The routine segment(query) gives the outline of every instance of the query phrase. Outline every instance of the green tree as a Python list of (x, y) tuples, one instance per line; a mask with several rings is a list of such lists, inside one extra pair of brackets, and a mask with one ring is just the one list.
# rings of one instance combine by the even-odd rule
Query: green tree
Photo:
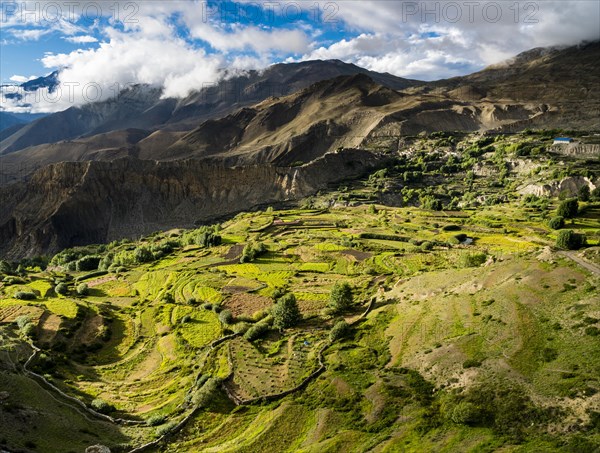
[(4, 274), (8, 274), (12, 273), (12, 267), (10, 263), (4, 260), (0, 260), (0, 273)]
[(349, 324), (345, 320), (341, 320), (336, 322), (331, 331), (329, 336), (332, 343), (347, 336), (351, 329)]
[(352, 305), (353, 301), (353, 294), (352, 289), (348, 283), (344, 282), (340, 283), (338, 281), (334, 286), (330, 294), (329, 307), (335, 312), (341, 312), (345, 311)]
[(579, 200), (585, 202), (589, 201), (591, 193), (589, 186), (585, 185), (579, 189), (578, 196)]
[(564, 218), (561, 216), (555, 216), (548, 221), (548, 225), (551, 229), (558, 230), (564, 227), (565, 223)]
[(87, 284), (86, 283), (82, 283), (78, 285), (76, 289), (77, 294), (81, 296), (85, 296), (89, 294), (89, 288)]
[(273, 326), (280, 330), (291, 327), (297, 324), (302, 318), (295, 296), (291, 293), (288, 293), (280, 298), (271, 310), (273, 318)]
[(135, 261), (140, 264), (148, 262), (153, 261), (154, 257), (149, 247), (145, 246), (140, 246), (135, 249), (133, 254), (134, 258)]
[(232, 312), (228, 309), (224, 309), (226, 310), (221, 311), (219, 315), (219, 318), (222, 324), (228, 325), (233, 324), (234, 320), (234, 318)]
[(556, 246), (561, 249), (568, 250), (576, 250), (582, 247), (586, 242), (585, 236), (581, 234), (576, 233), (572, 230), (561, 230), (558, 235), (556, 241)]
[(578, 212), (578, 201), (576, 198), (573, 198), (562, 201), (558, 208), (557, 212), (557, 216), (560, 216), (566, 219), (572, 218), (576, 216)]
[(59, 283), (54, 288), (56, 293), (62, 295), (66, 295), (68, 292), (68, 286), (64, 283)]

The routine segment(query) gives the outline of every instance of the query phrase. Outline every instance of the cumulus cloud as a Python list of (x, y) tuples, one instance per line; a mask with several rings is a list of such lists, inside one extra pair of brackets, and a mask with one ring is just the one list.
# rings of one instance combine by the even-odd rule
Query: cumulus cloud
[[(222, 15), (218, 10), (208, 11), (206, 1), (148, 2), (135, 3), (136, 11), (124, 10), (125, 4), (117, 3), (122, 9), (118, 17), (111, 8), (105, 8), (102, 17), (87, 21), (78, 11), (70, 21), (63, 18), (45, 25), (26, 18), (26, 24), (8, 16), (2, 27), (18, 40), (35, 40), (51, 33), (60, 34), (66, 41), (78, 44), (98, 43), (91, 48), (65, 53), (48, 53), (41, 60), (48, 69), (61, 69), (59, 78), (64, 92), (67, 86), (72, 94), (59, 101), (30, 100), (34, 111), (55, 111), (90, 101), (89, 93), (100, 91), (102, 95), (92, 100), (101, 100), (115, 94), (120, 87), (142, 83), (163, 88), (164, 97), (181, 97), (223, 77), (223, 68), (244, 70), (264, 68), (275, 62), (317, 59), (340, 59), (375, 71), (388, 72), (399, 76), (429, 80), (465, 74), (506, 59), (532, 47), (575, 44), (586, 39), (597, 39), (600, 35), (600, 2), (580, 0), (531, 2), (401, 1), (339, 1), (329, 3), (293, 2), (304, 7), (304, 15), (298, 16), (295, 11), (281, 7), (282, 3), (239, 0), (260, 12), (255, 20), (244, 20), (244, 14)], [(12, 98), (1, 101), (10, 108), (20, 108)], [(25, 2), (49, 7), (55, 2)], [(85, 87), (101, 88), (86, 92)], [(314, 15), (316, 4), (321, 14)]]
[(600, 38), (600, 2), (583, 1), (505, 2), (453, 2), (341, 1), (336, 3), (339, 7), (336, 14), (348, 30), (354, 30), (356, 36), (326, 45), (316, 45), (300, 59), (302, 60), (335, 58), (354, 63), (375, 71), (385, 71), (399, 76), (430, 80), (462, 75), (501, 61), (533, 47), (576, 44), (584, 40), (591, 40)]

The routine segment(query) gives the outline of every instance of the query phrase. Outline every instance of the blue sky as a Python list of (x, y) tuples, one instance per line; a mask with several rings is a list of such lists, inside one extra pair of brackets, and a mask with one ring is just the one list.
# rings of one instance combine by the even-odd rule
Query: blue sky
[[(532, 47), (575, 44), (583, 40), (600, 39), (600, 3), (595, 0), (524, 2), (398, 1), (235, 1), (207, 2), (194, 0), (160, 1), (40, 1), (32, 2), (0, 0), (0, 77), (3, 83), (16, 83), (60, 69), (62, 87), (74, 87), (70, 99), (50, 102), (35, 100), (30, 108), (36, 111), (54, 111), (85, 102), (104, 99), (120, 87), (133, 83), (145, 83), (163, 87), (164, 97), (181, 97), (223, 76), (223, 69), (261, 69), (273, 63), (318, 59), (340, 59), (375, 71), (388, 72), (403, 77), (431, 80), (465, 74), (504, 60)], [(84, 91), (91, 86), (98, 87), (102, 94), (92, 98)], [(2, 108), (9, 110), (20, 109), (2, 96)]]

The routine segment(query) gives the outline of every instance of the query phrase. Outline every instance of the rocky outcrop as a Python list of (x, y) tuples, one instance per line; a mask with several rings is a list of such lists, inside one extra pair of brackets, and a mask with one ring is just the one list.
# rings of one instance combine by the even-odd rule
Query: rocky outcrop
[(233, 168), (205, 161), (187, 160), (161, 162), (135, 159), (130, 157), (111, 161), (67, 162), (50, 165), (36, 172), (30, 181), (0, 189), (0, 198), (10, 202), (0, 205), (0, 256), (19, 257), (55, 252), (69, 246), (103, 242), (125, 237), (135, 237), (155, 231), (178, 227), (188, 227), (258, 205), (299, 199), (310, 195), (334, 182), (359, 176), (368, 170), (384, 163), (386, 158), (364, 151), (348, 149), (342, 151), (329, 153), (301, 167), (277, 167), (270, 165), (255, 165)]
[(523, 195), (532, 194), (538, 196), (555, 197), (561, 194), (568, 196), (575, 196), (583, 186), (588, 186), (592, 190), (596, 188), (598, 184), (595, 184), (586, 177), (576, 176), (574, 177), (568, 177), (561, 180), (545, 184), (529, 184), (518, 189), (518, 192)]

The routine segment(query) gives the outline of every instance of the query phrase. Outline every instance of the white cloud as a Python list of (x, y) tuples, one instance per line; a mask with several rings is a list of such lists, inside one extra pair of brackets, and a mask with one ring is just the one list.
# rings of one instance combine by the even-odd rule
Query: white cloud
[(50, 29), (46, 29), (41, 28), (37, 29), (14, 29), (9, 32), (17, 39), (24, 41), (37, 41), (43, 36), (48, 35), (54, 31)]
[(91, 43), (95, 43), (99, 41), (95, 37), (88, 35), (80, 35), (82, 36), (77, 36), (65, 37), (64, 39), (69, 42), (77, 44)]
[[(121, 11), (120, 20), (110, 19), (111, 26), (102, 28), (112, 10), (104, 8), (104, 18), (85, 22), (77, 16), (71, 21), (63, 19), (43, 25), (26, 16), (26, 24), (9, 17), (2, 27), (19, 40), (36, 40), (49, 33), (59, 34), (67, 41), (80, 45), (102, 41), (93, 48), (62, 54), (49, 53), (42, 60), (47, 68), (61, 68), (60, 80), (63, 84), (76, 83), (73, 102), (76, 106), (86, 101), (81, 88), (97, 84), (102, 90), (101, 100), (115, 94), (116, 89), (131, 83), (145, 83), (163, 87), (164, 96), (183, 96), (222, 76), (221, 68), (259, 69), (293, 55), (296, 60), (321, 59), (340, 59), (372, 70), (392, 73), (399, 76), (429, 80), (465, 74), (505, 59), (533, 47), (576, 43), (584, 39), (597, 39), (600, 35), (600, 2), (584, 0), (529, 2), (403, 1), (354, 1), (338, 0), (324, 11), (325, 3), (317, 3), (323, 12), (338, 23), (314, 23), (286, 18), (283, 8), (273, 8), (278, 20), (245, 22), (241, 19), (222, 24), (220, 14), (207, 14), (203, 1), (143, 2), (135, 3), (138, 9), (129, 21), (122, 22), (130, 11)], [(57, 111), (73, 104), (66, 98), (56, 102), (31, 100), (36, 111)], [(269, 17), (268, 11), (278, 2), (264, 2), (262, 19)], [(301, 2), (306, 11), (314, 7), (315, 2)], [(34, 4), (49, 5), (53, 2), (27, 2), (30, 8)], [(330, 36), (342, 36), (336, 43)]]
[(23, 83), (28, 81), (37, 78), (36, 76), (24, 77), (26, 76), (17, 75), (15, 75), (9, 78), (9, 80), (10, 80), (17, 83)]

